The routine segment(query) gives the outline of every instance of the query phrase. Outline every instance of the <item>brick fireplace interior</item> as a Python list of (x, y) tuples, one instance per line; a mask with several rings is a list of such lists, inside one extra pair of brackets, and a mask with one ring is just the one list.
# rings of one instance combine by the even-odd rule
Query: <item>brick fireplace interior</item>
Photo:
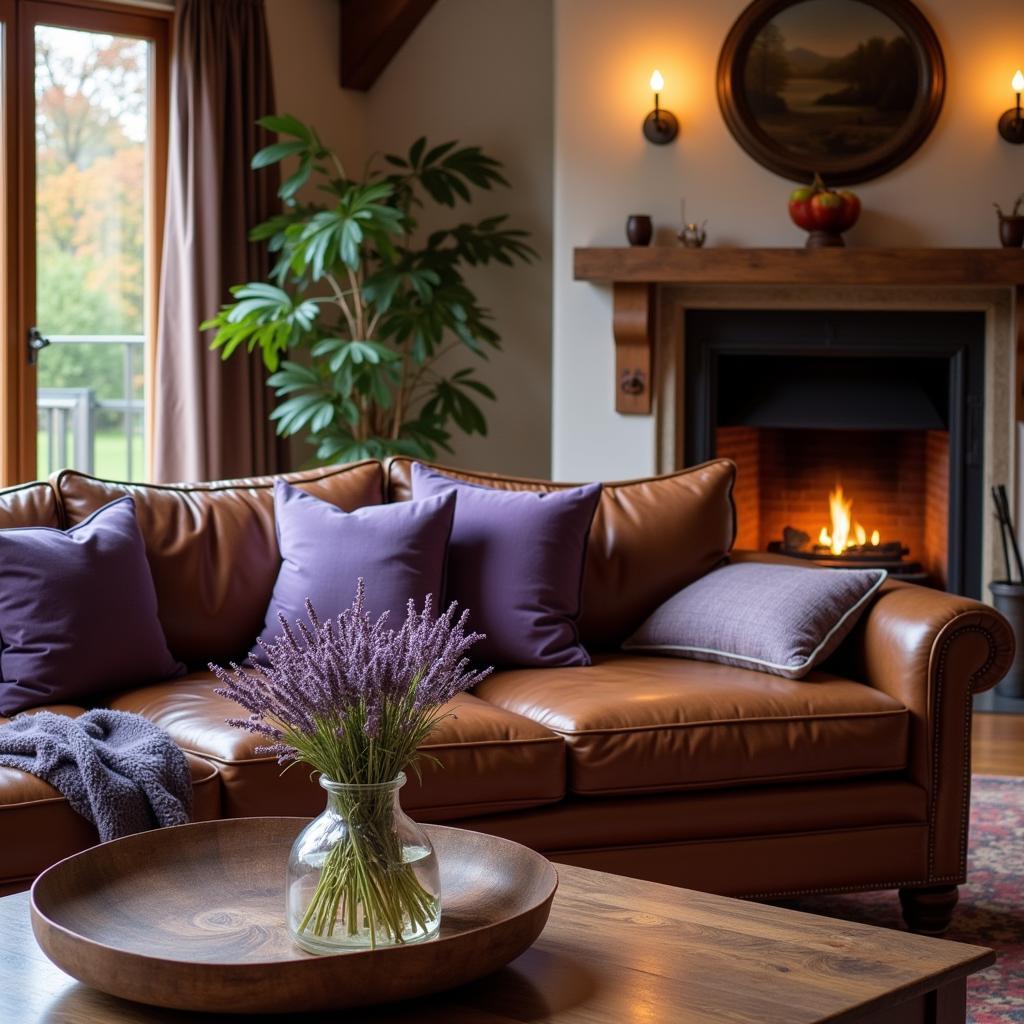
[(772, 542), (780, 541), (787, 525), (817, 540), (823, 528), (831, 533), (829, 493), (841, 485), (854, 521), (861, 524), (869, 537), (877, 530), (880, 541), (899, 541), (906, 549), (905, 562), (922, 566), (919, 581), (945, 589), (947, 582), (949, 435), (946, 430), (812, 430), (720, 425), (716, 431), (716, 455), (734, 460), (738, 469), (734, 498), (737, 510), (737, 548), (767, 551)]
[(895, 572), (943, 589), (978, 597), (981, 583), (981, 500), (984, 322), (982, 314), (920, 312), (879, 314), (859, 311), (691, 310), (686, 314), (686, 452), (689, 465), (717, 455), (736, 462), (737, 547), (764, 551), (783, 542), (785, 528), (807, 535), (810, 554), (833, 534), (829, 493), (841, 488), (852, 522), (860, 526), (870, 545), (875, 530), (879, 547), (898, 541), (903, 553)]

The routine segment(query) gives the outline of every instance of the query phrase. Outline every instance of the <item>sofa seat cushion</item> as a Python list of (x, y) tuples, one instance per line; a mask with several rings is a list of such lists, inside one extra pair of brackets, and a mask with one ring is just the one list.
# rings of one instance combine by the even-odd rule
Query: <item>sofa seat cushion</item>
[(818, 670), (799, 682), (728, 666), (660, 657), (604, 655), (588, 668), (506, 671), (488, 678), (475, 690), (480, 697), (504, 709), (529, 718), (564, 737), (568, 748), (569, 789), (579, 795), (653, 792), (799, 780), (849, 777), (902, 770), (907, 762), (909, 713), (900, 702), (870, 687)]
[[(38, 874), (57, 861), (94, 845), (99, 841), (95, 827), (71, 808), (66, 799), (54, 787), (33, 775), (15, 769), (0, 767), (0, 834), (8, 839), (0, 845), (0, 895), (25, 889)], [(213, 820), (220, 816), (220, 786), (216, 769), (211, 763), (191, 754), (186, 754), (193, 781), (193, 821)], [(70, 705), (47, 705), (27, 713), (44, 710), (76, 717), (84, 712), (83, 708)]]
[[(536, 806), (560, 800), (565, 794), (565, 749), (561, 738), (539, 724), (466, 694), (450, 704), (455, 716), (444, 720), (424, 748), (441, 763), (422, 762), (422, 783), (412, 772), (402, 795), (403, 806), (420, 820), (436, 821)], [(125, 692), (109, 702), (112, 708), (139, 712), (169, 732), (179, 746), (217, 764), (222, 783), (225, 816), (314, 815), (322, 812), (326, 797), (306, 766), (295, 766), (283, 773), (275, 758), (255, 752), (266, 740), (225, 724), (227, 718), (246, 716), (237, 705), (213, 692), (218, 685), (211, 673), (196, 673), (182, 679)]]
[[(163, 485), (129, 484), (101, 480), (66, 469), (55, 480), (67, 526), (78, 524), (98, 508), (126, 494), (133, 497), (157, 596), (158, 613), (171, 653), (189, 666), (205, 665), (209, 660), (223, 661), (248, 655), (260, 631), (281, 563), (275, 531), (273, 490), (274, 476), (197, 484)], [(382, 503), (384, 474), (378, 462), (370, 461), (287, 474), (282, 479), (346, 511)]]

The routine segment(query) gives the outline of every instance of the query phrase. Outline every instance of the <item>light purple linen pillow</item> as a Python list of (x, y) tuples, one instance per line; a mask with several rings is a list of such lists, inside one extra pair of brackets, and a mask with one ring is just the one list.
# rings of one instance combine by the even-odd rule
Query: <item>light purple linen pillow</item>
[(306, 621), (305, 602), (309, 597), (322, 621), (337, 616), (352, 603), (359, 577), (365, 580), (366, 609), (374, 618), (389, 610), (391, 625), (398, 629), (405, 620), (407, 602), (412, 598), (420, 608), (427, 594), (433, 595), (436, 609), (443, 596), (447, 547), (452, 528), (455, 495), (445, 495), (423, 501), (363, 507), (349, 513), (282, 480), (276, 480), (274, 493), (276, 530), (282, 561), (261, 632), (264, 642), (272, 642), (282, 634), (278, 614), (283, 614), (288, 622)]
[(445, 494), (458, 494), (449, 552), (446, 600), (458, 600), (461, 606), (470, 609), (470, 627), (487, 636), (474, 647), (473, 657), (496, 665), (539, 667), (589, 666), (590, 656), (579, 640), (577, 621), (580, 610), (583, 571), (589, 531), (601, 492), (600, 483), (550, 492), (500, 490), (460, 481), (414, 462), (412, 469), (413, 498), (418, 499)]
[(798, 680), (822, 663), (849, 633), (887, 576), (885, 570), (816, 569), (767, 563), (741, 563), (717, 569), (684, 588), (657, 608), (623, 645), (624, 650), (671, 655), (747, 668)]
[(11, 715), (34, 706), (77, 700), (103, 691), (165, 679), (186, 671), (170, 652), (158, 617), (155, 590), (132, 498), (127, 496), (107, 504), (67, 531), (46, 527), (22, 527), (0, 530), (0, 713)]

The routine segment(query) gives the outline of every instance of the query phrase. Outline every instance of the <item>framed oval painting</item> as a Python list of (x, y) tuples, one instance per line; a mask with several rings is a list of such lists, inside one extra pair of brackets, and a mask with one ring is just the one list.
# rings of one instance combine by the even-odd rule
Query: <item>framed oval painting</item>
[(719, 102), (728, 127), (741, 146), (759, 163), (783, 177), (806, 182), (819, 172), (828, 185), (852, 184), (877, 177), (907, 159), (929, 135), (941, 109), (945, 84), (944, 62), (938, 39), (925, 17), (909, 0), (754, 0), (729, 31), (720, 56), (717, 81)]

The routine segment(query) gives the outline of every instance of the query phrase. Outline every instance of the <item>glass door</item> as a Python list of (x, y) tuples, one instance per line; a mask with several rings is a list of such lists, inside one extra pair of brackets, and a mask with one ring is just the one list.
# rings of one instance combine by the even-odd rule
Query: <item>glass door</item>
[(166, 143), (166, 18), (76, 3), (16, 2), (20, 96), (21, 196), (21, 296), (23, 353), (20, 477), (43, 477), (66, 466), (116, 480), (146, 479), (146, 395), (154, 326)]
[(39, 346), (37, 377), (37, 473), (40, 478), (68, 466), (104, 477), (131, 480), (144, 478), (144, 401), (146, 281), (147, 141), (149, 135), (150, 43), (144, 39), (37, 24), (34, 28), (36, 267), (36, 333), (29, 341)]

